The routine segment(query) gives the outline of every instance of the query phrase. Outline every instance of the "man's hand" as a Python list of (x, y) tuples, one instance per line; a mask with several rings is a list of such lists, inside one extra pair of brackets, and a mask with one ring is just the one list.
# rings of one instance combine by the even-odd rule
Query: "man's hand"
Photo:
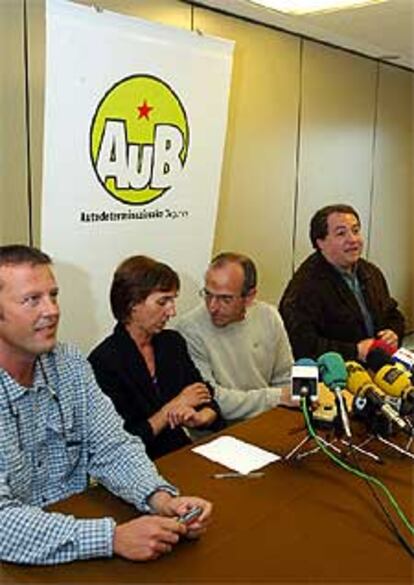
[(116, 525), (113, 542), (113, 549), (114, 553), (129, 560), (140, 561), (152, 560), (157, 558), (163, 554), (170, 552), (172, 548), (179, 540), (180, 536), (186, 535), (188, 531), (187, 527), (183, 524), (181, 524), (175, 519), (156, 516), (143, 516), (117, 526)]
[(357, 345), (358, 357), (358, 359), (365, 361), (367, 355), (371, 348), (371, 347), (374, 340), (375, 339), (369, 338), (361, 340)]
[(193, 508), (197, 506), (201, 507), (203, 511), (200, 516), (195, 519), (192, 523), (187, 526), (186, 538), (197, 538), (206, 531), (207, 526), (211, 520), (212, 508), (212, 504), (206, 500), (198, 497), (188, 496), (173, 496), (165, 491), (159, 490), (152, 495), (149, 501), (151, 508), (161, 515), (178, 518)]
[(396, 333), (390, 329), (386, 329), (379, 331), (377, 334), (378, 338), (382, 340), (392, 347), (396, 352), (398, 348), (398, 337)]
[(292, 408), (298, 408), (299, 406), (298, 400), (292, 400), (291, 395), (291, 389), (288, 387), (280, 388), (281, 392), (279, 404), (282, 406), (284, 406)]

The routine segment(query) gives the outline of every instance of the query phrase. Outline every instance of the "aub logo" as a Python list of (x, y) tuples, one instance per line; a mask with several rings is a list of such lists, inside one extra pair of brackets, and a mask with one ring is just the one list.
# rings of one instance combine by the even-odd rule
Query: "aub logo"
[(153, 76), (142, 75), (129, 77), (120, 81), (109, 90), (98, 105), (90, 128), (90, 153), (93, 166), (100, 183), (111, 196), (124, 203), (140, 205), (148, 203), (161, 196), (174, 185), (182, 172), (187, 158), (189, 146), (189, 129), (186, 113), (179, 98), (166, 83)]

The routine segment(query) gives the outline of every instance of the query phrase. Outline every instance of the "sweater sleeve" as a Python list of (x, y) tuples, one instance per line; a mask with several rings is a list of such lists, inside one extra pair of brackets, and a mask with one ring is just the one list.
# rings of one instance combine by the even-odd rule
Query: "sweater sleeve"
[(239, 420), (251, 418), (279, 405), (281, 394), (281, 388), (266, 387), (255, 389), (251, 389), (247, 391), (230, 388), (225, 388), (221, 386), (217, 386), (216, 393), (224, 417), (229, 420)]
[[(179, 356), (180, 366), (183, 372), (184, 383), (184, 387), (191, 384), (199, 382), (206, 384), (211, 394), (211, 402), (206, 406), (215, 411), (216, 417), (212, 423), (205, 428), (215, 432), (222, 429), (225, 425), (220, 407), (216, 399), (216, 395), (215, 384), (203, 376), (191, 357), (186, 340), (179, 332), (174, 331), (179, 349)], [(201, 410), (205, 406), (202, 406), (196, 409)]]
[(275, 307), (269, 306), (270, 313), (272, 320), (271, 326), (268, 334), (275, 339), (275, 347), (273, 368), (270, 383), (269, 385), (278, 387), (285, 386), (290, 384), (290, 377), (293, 360), (292, 352), (288, 336), (282, 319), (279, 313)]
[(247, 391), (242, 389), (231, 388), (220, 385), (216, 379), (209, 358), (208, 351), (202, 336), (197, 333), (191, 325), (187, 325), (183, 320), (177, 324), (177, 328), (184, 336), (187, 342), (190, 354), (194, 362), (201, 374), (202, 378), (213, 386), (215, 390), (215, 396), (220, 407), (224, 419), (231, 420), (235, 420), (251, 418), (278, 405), (280, 400), (281, 392), (280, 388), (269, 387), (253, 388)]

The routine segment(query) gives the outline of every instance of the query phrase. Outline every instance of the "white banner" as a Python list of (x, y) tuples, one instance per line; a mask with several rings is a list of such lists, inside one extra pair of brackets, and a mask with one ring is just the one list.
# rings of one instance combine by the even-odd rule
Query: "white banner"
[(211, 254), (216, 216), (226, 126), (233, 43), (60, 0), (47, 0), (46, 83), (41, 247), (54, 258), (61, 291), (62, 320), (60, 337), (77, 343), (87, 351), (110, 331), (113, 322), (109, 307), (109, 289), (115, 266), (129, 255), (145, 254), (168, 263), (180, 274), (182, 284), (179, 307), (181, 312), (197, 302), (196, 292)]

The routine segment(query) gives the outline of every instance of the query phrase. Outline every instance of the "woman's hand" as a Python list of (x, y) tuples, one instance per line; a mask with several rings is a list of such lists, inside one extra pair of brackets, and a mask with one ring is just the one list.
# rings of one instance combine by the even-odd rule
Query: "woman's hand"
[(178, 401), (183, 405), (195, 408), (196, 407), (207, 403), (211, 401), (211, 395), (209, 389), (204, 383), (198, 382), (190, 385), (186, 386), (174, 400)]
[(179, 426), (188, 426), (191, 428), (196, 425), (192, 423), (196, 418), (197, 412), (194, 408), (187, 406), (178, 404), (175, 406), (173, 406), (169, 409), (167, 414), (169, 426), (173, 429)]
[(172, 428), (181, 425), (185, 425), (191, 427), (199, 426), (205, 424), (209, 424), (209, 421), (205, 422), (200, 422), (200, 418), (194, 408), (207, 404), (211, 401), (211, 397), (208, 387), (202, 383), (195, 383), (185, 387), (178, 395), (167, 403), (148, 420), (152, 428), (154, 435), (158, 435), (168, 424)]

